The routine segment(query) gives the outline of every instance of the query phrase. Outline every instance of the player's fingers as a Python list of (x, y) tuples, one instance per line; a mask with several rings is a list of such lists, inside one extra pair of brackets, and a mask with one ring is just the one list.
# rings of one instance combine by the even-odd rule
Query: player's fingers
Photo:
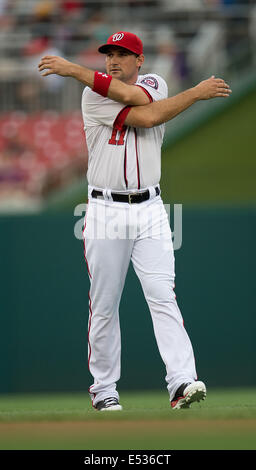
[(47, 67), (43, 67), (39, 69), (40, 74), (41, 73), (45, 70), (46, 71), (51, 71), (53, 70)]
[(53, 66), (54, 65), (49, 63), (45, 63), (40, 65), (39, 63), (39, 70), (41, 71), (45, 69), (51, 69)]
[(217, 86), (222, 87), (220, 88), (230, 89), (230, 85), (224, 81), (221, 81), (217, 83)]
[(52, 64), (54, 62), (54, 58), (52, 57), (53, 58), (49, 57), (48, 58), (46, 57), (44, 58), (42, 58), (39, 63), (39, 66), (47, 64)]
[(215, 94), (217, 95), (214, 96), (219, 97), (229, 97), (230, 95), (230, 93), (219, 93), (221, 92)]
[(218, 87), (225, 88), (229, 88), (229, 84), (228, 84), (222, 79), (214, 79), (214, 84)]
[(218, 92), (222, 92), (229, 93), (231, 92), (231, 90), (229, 86), (230, 85), (224, 84), (219, 84), (217, 87), (216, 91)]
[(38, 67), (40, 67), (44, 66), (50, 62), (42, 61), (40, 61), (38, 65)]
[(41, 76), (46, 76), (56, 73), (53, 71), (49, 70), (41, 74)]
[(55, 61), (56, 61), (56, 57), (43, 57), (45, 58), (41, 58), (39, 63), (44, 63), (48, 62), (46, 63), (51, 63)]
[(224, 93), (228, 94), (232, 93), (232, 90), (228, 87), (229, 88), (225, 87), (219, 87), (217, 91), (220, 93)]
[(221, 81), (216, 83), (218, 84), (216, 85), (229, 88), (229, 84), (224, 81)]
[(229, 85), (223, 80), (222, 79), (218, 79), (218, 81), (216, 78), (215, 82), (216, 86), (221, 87), (229, 87)]
[(54, 58), (56, 58), (56, 56), (46, 55), (48, 56), (44, 56), (40, 59), (43, 60), (50, 60)]

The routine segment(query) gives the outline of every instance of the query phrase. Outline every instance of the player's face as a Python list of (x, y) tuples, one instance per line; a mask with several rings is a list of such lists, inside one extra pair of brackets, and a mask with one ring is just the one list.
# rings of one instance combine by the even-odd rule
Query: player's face
[(126, 83), (130, 84), (134, 83), (137, 79), (138, 71), (144, 60), (144, 56), (142, 55), (138, 56), (121, 47), (110, 47), (106, 55), (106, 70), (108, 74)]

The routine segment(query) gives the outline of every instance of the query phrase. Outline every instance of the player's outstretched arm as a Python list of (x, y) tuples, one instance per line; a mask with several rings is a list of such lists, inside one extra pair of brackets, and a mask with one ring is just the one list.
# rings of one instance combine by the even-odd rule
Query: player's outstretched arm
[(201, 82), (194, 87), (178, 94), (175, 96), (148, 104), (144, 106), (140, 106), (132, 107), (127, 116), (125, 121), (125, 125), (135, 127), (150, 128), (166, 122), (172, 119), (198, 101), (202, 100), (206, 100), (214, 98), (227, 98), (230, 94), (232, 92), (228, 84), (222, 79), (213, 76), (208, 79)]
[[(82, 83), (86, 86), (88, 86), (93, 89), (95, 77), (95, 71), (71, 62), (61, 57), (55, 56), (44, 56), (41, 60), (38, 66), (39, 71), (42, 72), (43, 77), (54, 74), (66, 77), (70, 77), (74, 78)], [(148, 104), (149, 100), (148, 96), (144, 93), (142, 89), (133, 85), (129, 85), (115, 78), (112, 78), (107, 92), (108, 98), (121, 103), (134, 106)], [(108, 77), (108, 74), (102, 74), (103, 77)]]

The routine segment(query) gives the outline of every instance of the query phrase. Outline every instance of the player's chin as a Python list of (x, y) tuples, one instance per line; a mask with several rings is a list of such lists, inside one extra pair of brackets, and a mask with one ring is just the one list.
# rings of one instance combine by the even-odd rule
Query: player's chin
[(112, 77), (120, 79), (122, 78), (122, 72), (120, 71), (114, 71), (116, 70), (112, 71), (111, 70), (110, 74)]

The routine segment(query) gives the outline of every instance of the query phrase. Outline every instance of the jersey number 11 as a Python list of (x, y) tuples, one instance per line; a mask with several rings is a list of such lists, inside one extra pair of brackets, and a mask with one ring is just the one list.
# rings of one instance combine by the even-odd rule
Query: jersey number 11
[(118, 129), (114, 128), (113, 128), (111, 137), (108, 142), (109, 144), (114, 145), (124, 145), (124, 136), (126, 131), (126, 127), (124, 126), (120, 132), (120, 134), (118, 140), (117, 139), (117, 133), (119, 132)]

